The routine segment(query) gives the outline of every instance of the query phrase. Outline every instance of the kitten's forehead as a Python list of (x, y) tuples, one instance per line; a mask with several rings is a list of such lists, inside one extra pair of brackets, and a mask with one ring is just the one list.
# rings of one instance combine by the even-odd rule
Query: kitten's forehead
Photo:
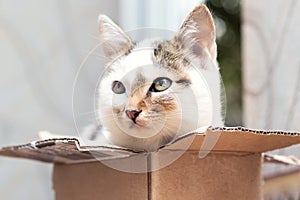
[(169, 41), (150, 40), (146, 40), (135, 44), (135, 47), (127, 54), (120, 57), (113, 62), (108, 68), (112, 69), (112, 76), (117, 80), (125, 80), (131, 85), (132, 89), (134, 89), (143, 85), (151, 83), (154, 79), (160, 76), (164, 76), (175, 79), (174, 81), (184, 78), (184, 81), (180, 81), (180, 83), (184, 82), (185, 84), (190, 82), (188, 73), (185, 68), (187, 64), (187, 62), (184, 58), (182, 50), (180, 45), (176, 43)]
[(141, 70), (138, 72), (137, 73), (134, 80), (133, 81), (131, 88), (132, 92), (133, 91), (141, 87), (147, 83), (147, 79), (141, 71)]

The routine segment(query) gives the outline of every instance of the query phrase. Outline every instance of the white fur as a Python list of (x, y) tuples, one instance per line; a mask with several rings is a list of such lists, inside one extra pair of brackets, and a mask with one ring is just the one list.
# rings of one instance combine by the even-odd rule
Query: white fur
[[(175, 83), (181, 75), (170, 71), (164, 67), (160, 67), (153, 63), (154, 44), (152, 40), (146, 40), (139, 43), (131, 51), (128, 55), (111, 59), (108, 67), (109, 71), (104, 76), (98, 88), (99, 97), (97, 103), (98, 107), (97, 109), (98, 119), (103, 127), (102, 132), (109, 141), (113, 144), (137, 150), (155, 150), (174, 137), (181, 135), (199, 128), (207, 127), (212, 125), (217, 126), (223, 126), (223, 120), (221, 114), (220, 85), (220, 78), (216, 58), (215, 32), (211, 16), (207, 8), (203, 4), (194, 10), (188, 17), (178, 33), (178, 38), (185, 48), (185, 55), (190, 65), (181, 67), (190, 76), (191, 84), (187, 87), (182, 88), (182, 85)], [(134, 124), (132, 120), (127, 117), (124, 111), (131, 108), (128, 102), (134, 92), (132, 87), (136, 79), (138, 74), (142, 74), (146, 80), (145, 85), (141, 86), (141, 90), (145, 96), (150, 86), (157, 77), (166, 77), (172, 80), (173, 82), (170, 88), (162, 92), (156, 93), (154, 92), (150, 95), (158, 95), (165, 94), (176, 99), (176, 110), (167, 112), (162, 112), (154, 116), (150, 116), (150, 119), (145, 126), (141, 126)], [(132, 47), (132, 43), (128, 36), (116, 25), (108, 18), (101, 15), (99, 19), (101, 41), (105, 42), (104, 51), (108, 57), (116, 56)], [(121, 81), (124, 85), (126, 89), (126, 93), (122, 94), (115, 94), (112, 90), (111, 84), (115, 81)], [(147, 117), (145, 113), (141, 112), (139, 117)], [(197, 16), (203, 17), (198, 19)]]
[[(156, 150), (162, 143), (161, 139), (165, 134), (173, 136), (181, 135), (201, 127), (207, 127), (211, 125), (222, 125), (220, 106), (220, 100), (219, 77), (216, 66), (211, 68), (216, 69), (211, 71), (198, 69), (200, 67), (189, 67), (188, 72), (191, 78), (192, 83), (190, 88), (180, 89), (173, 83), (173, 87), (169, 89), (175, 92), (180, 110), (176, 110), (179, 114), (168, 120), (165, 119), (152, 124), (150, 129), (141, 127), (136, 127), (130, 128), (133, 123), (124, 112), (120, 118), (114, 118), (112, 107), (124, 107), (126, 110), (128, 98), (131, 93), (131, 85), (136, 77), (137, 72), (142, 73), (146, 78), (149, 84), (144, 88), (149, 88), (153, 80), (159, 77), (170, 77), (171, 80), (176, 80), (176, 76), (168, 71), (153, 65), (152, 59), (153, 55), (153, 49), (147, 49), (139, 48), (132, 51), (132, 53), (118, 60), (110, 66), (113, 71), (102, 80), (99, 89), (99, 96), (98, 105), (99, 119), (105, 129), (104, 134), (110, 142), (116, 145), (123, 146), (139, 150)], [(116, 80), (121, 80), (126, 88), (126, 94), (114, 94), (111, 89), (111, 83)], [(211, 61), (208, 65), (214, 65)], [(206, 82), (206, 78), (212, 79)]]

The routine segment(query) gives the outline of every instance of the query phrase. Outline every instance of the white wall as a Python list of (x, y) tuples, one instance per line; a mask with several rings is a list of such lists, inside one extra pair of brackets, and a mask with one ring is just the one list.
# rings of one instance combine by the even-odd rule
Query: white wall
[(260, 1), (243, 0), (243, 63), (244, 91), (244, 119), (247, 126), (257, 128), (272, 129), (295, 130), (300, 131), (300, 125), (299, 121), (300, 117), (300, 59), (299, 55), (300, 47), (300, 42), (299, 38), (300, 32), (300, 14), (298, 11), (300, 8), (300, 2), (291, 0), (287, 1), (278, 0)]
[[(67, 1), (48, 1), (28, 0), (24, 1), (10, 0), (0, 0), (0, 110), (0, 145), (27, 143), (37, 138), (38, 131), (47, 129), (55, 132), (68, 133), (75, 133), (71, 105), (72, 86), (76, 72), (82, 60), (90, 49), (98, 43), (97, 34), (97, 18), (99, 13), (105, 13), (117, 19), (117, 2), (113, 1), (95, 0), (86, 2), (77, 0)], [(51, 180), (51, 165), (32, 161), (0, 157), (0, 199), (53, 199)]]
[[(300, 7), (300, 2), (295, 0), (271, 0), (261, 1), (245, 0), (242, 2), (243, 14), (243, 40), (242, 44), (243, 50), (243, 60), (244, 108), (244, 116), (245, 126), (250, 128), (300, 131), (300, 58), (299, 54), (300, 50), (300, 15), (299, 11)], [(292, 155), (300, 156), (300, 150), (299, 145), (293, 147), (276, 151), (271, 153), (277, 154)], [(288, 170), (286, 166), (278, 166), (266, 166), (265, 173), (271, 173)]]
[[(91, 0), (87, 1), (73, 0), (47, 0), (43, 1), (33, 0), (0, 0), (0, 142), (0, 146), (24, 143), (37, 139), (37, 131), (44, 130), (66, 134), (76, 134), (73, 120), (71, 103), (73, 82), (77, 71), (82, 61), (93, 47), (98, 44), (97, 31), (97, 18), (99, 13), (104, 13), (128, 30), (145, 27), (156, 27), (176, 30), (186, 15), (199, 1), (172, 0), (164, 1), (144, 1), (128, 0), (124, 1), (112, 0), (108, 1), (102, 0)], [(51, 171), (52, 165), (32, 161), (0, 157), (0, 199), (54, 199), (51, 182)], [(93, 94), (96, 80), (94, 73), (86, 72), (80, 75), (80, 81), (78, 86), (80, 93), (77, 105), (79, 110), (88, 110), (90, 102), (89, 94)], [(103, 65), (100, 61), (92, 60), (91, 66), (101, 69)]]

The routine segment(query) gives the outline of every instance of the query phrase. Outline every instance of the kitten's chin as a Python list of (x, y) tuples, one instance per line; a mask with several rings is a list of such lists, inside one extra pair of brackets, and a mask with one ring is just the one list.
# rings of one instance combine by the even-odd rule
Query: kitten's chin
[(122, 123), (116, 124), (112, 123), (104, 124), (105, 130), (103, 133), (107, 140), (113, 144), (119, 146), (131, 149), (137, 151), (156, 151), (160, 147), (170, 142), (176, 135), (178, 127), (176, 126), (171, 127), (167, 124), (151, 123), (150, 127), (143, 127), (128, 121), (123, 121)]
[(137, 117), (139, 118), (136, 118), (135, 122), (126, 118), (122, 118), (120, 119), (115, 121), (115, 125), (125, 134), (132, 137), (145, 139), (148, 138), (152, 137), (160, 133), (163, 129), (165, 125), (165, 121), (163, 120), (157, 121), (149, 119), (151, 118), (146, 119)]
[(151, 127), (151, 122), (146, 121), (142, 120), (144, 121), (138, 119), (137, 118), (136, 123), (132, 123), (131, 127), (134, 128), (149, 128), (150, 125)]
[(150, 124), (144, 125), (146, 124), (132, 123), (128, 128), (124, 128), (123, 131), (128, 135), (137, 138), (148, 138), (152, 137), (156, 135), (160, 132), (161, 132), (162, 128), (159, 127), (161, 126), (157, 126)]
[(149, 129), (149, 127), (147, 125), (139, 123), (132, 123), (130, 127), (128, 128), (131, 129), (135, 130), (136, 129), (142, 131), (144, 129)]

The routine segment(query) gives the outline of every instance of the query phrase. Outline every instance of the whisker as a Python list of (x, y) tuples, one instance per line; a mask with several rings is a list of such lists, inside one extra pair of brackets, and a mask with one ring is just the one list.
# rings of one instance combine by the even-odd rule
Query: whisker
[(79, 113), (79, 115), (85, 115), (96, 114), (96, 111), (91, 111), (89, 112)]
[(98, 41), (99, 41), (99, 37), (89, 33), (88, 35), (89, 37)]

